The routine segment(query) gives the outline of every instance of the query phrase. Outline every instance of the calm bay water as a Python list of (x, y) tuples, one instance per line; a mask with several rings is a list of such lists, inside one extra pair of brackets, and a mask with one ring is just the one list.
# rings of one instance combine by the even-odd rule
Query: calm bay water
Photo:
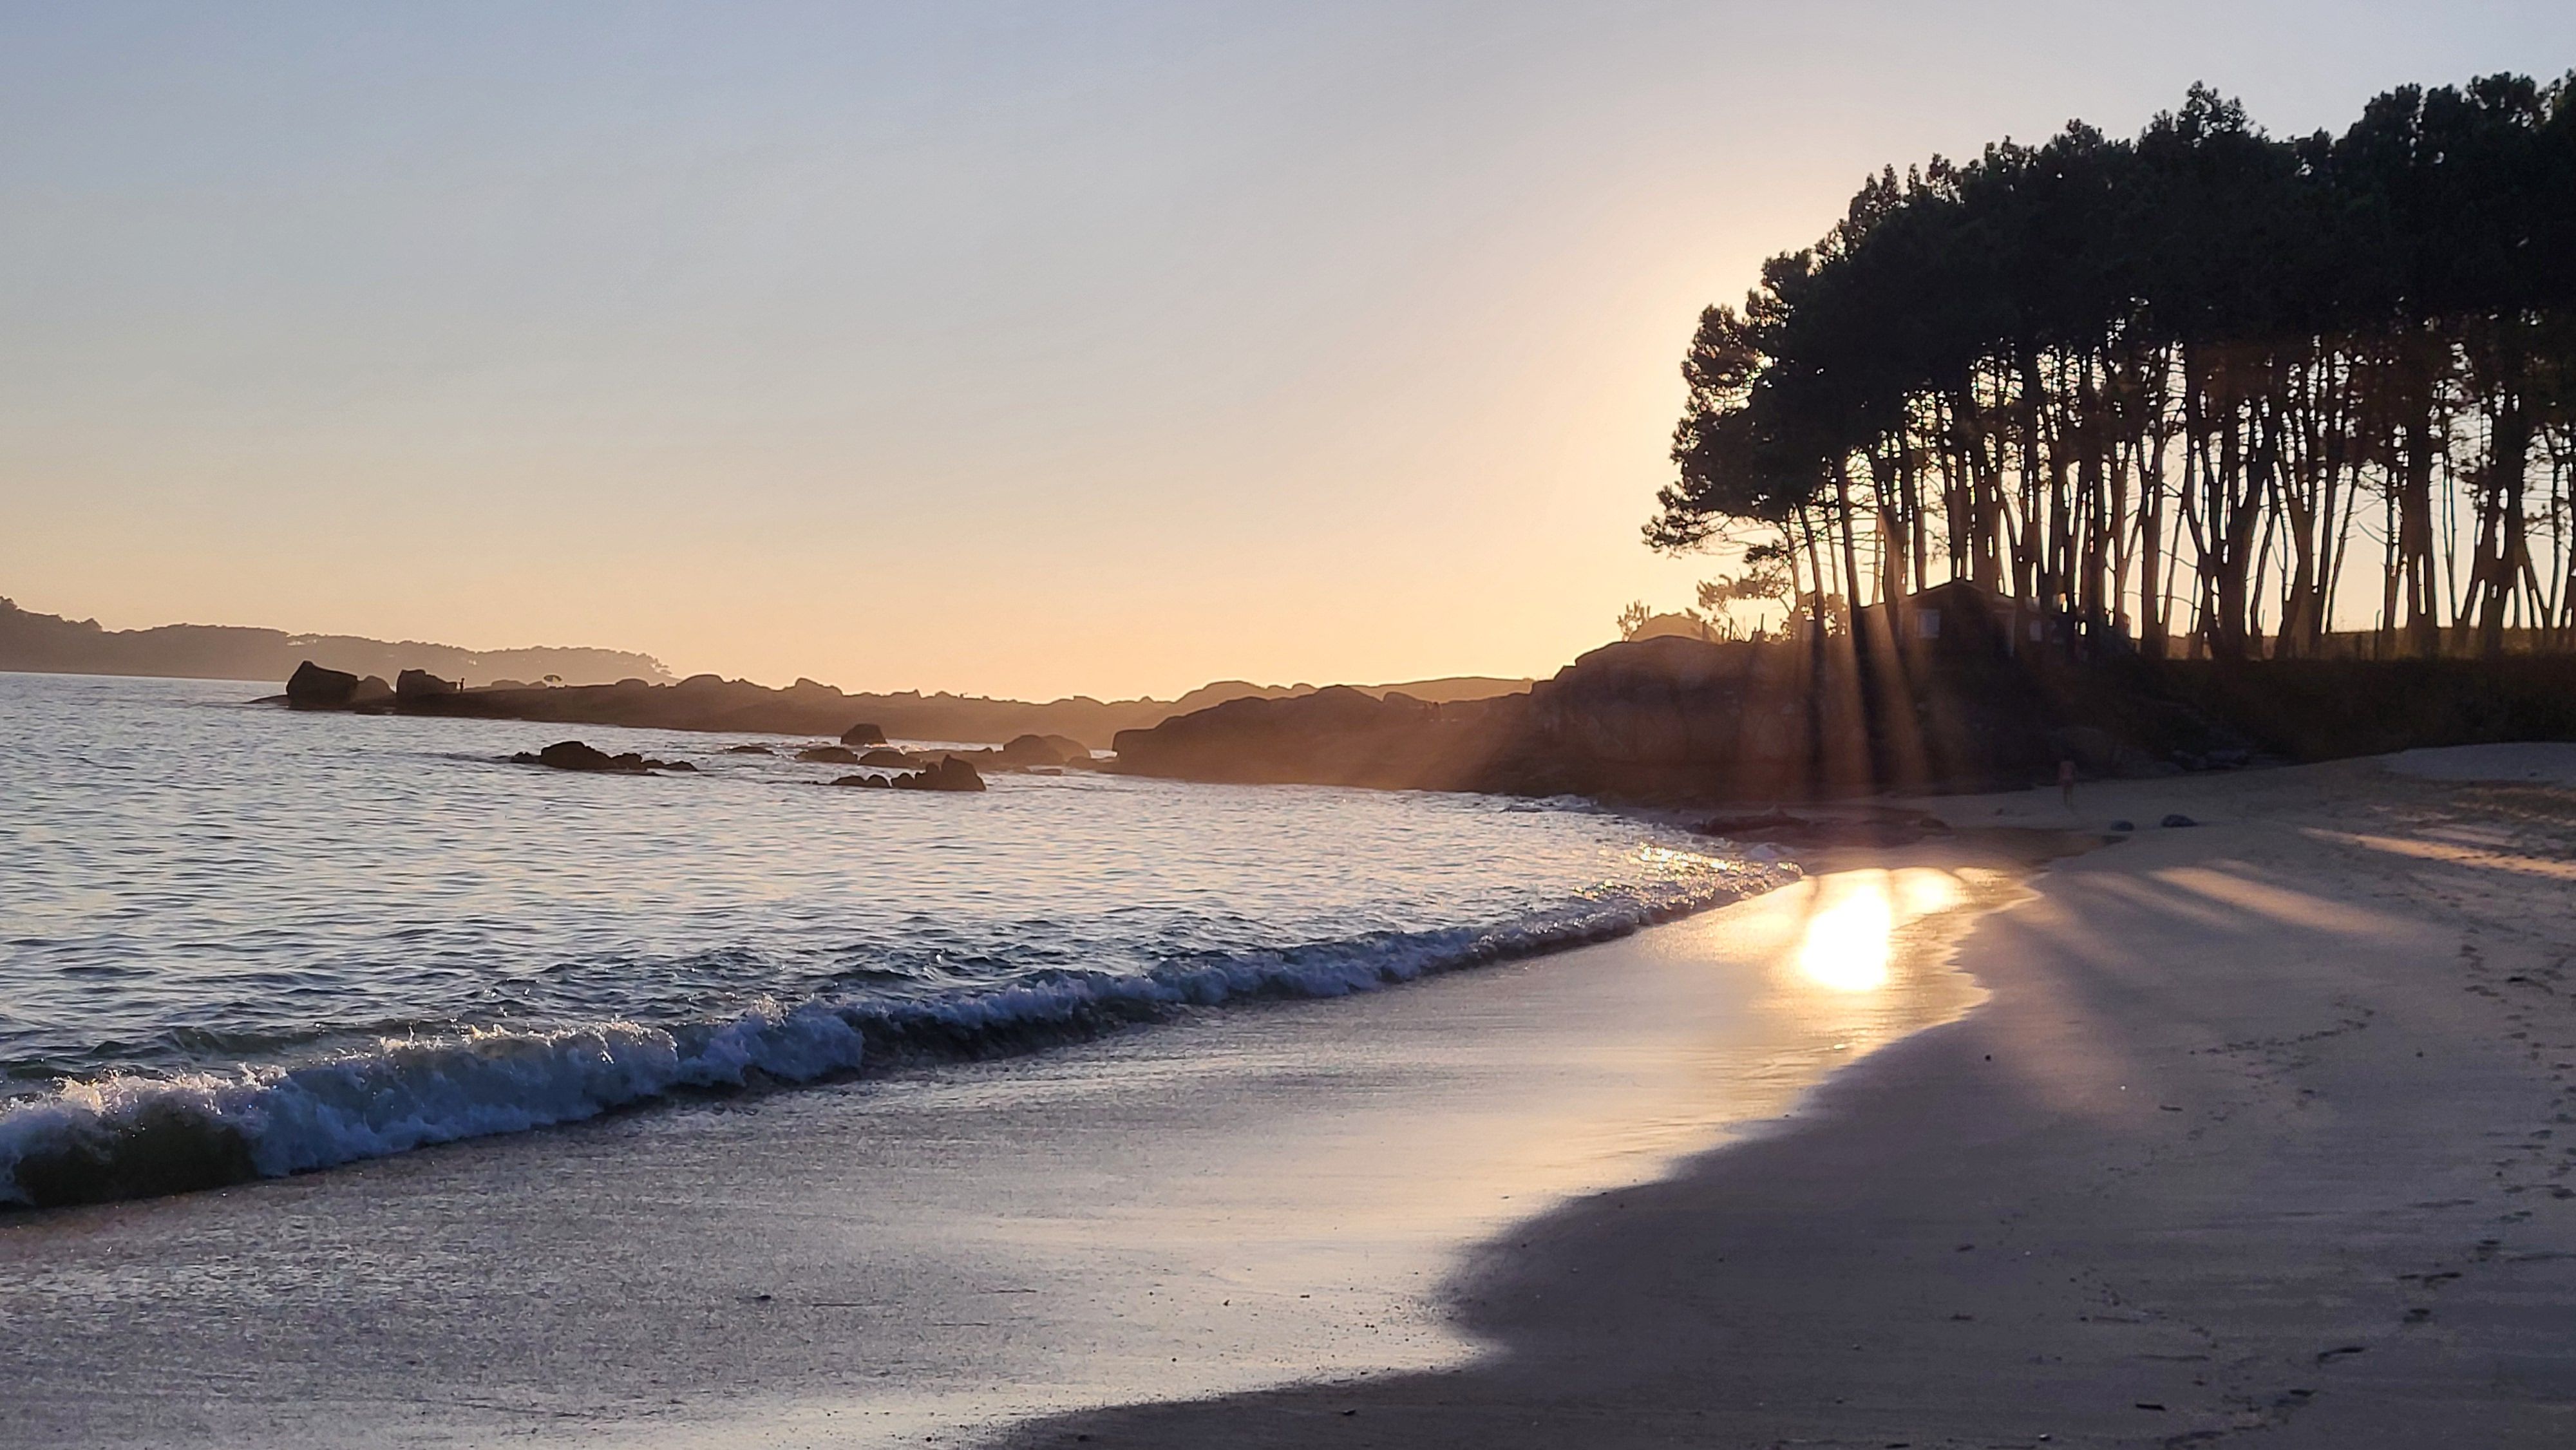
[(982, 796), (827, 788), (841, 768), (723, 750), (799, 740), (584, 728), (592, 744), (694, 762), (702, 774), (646, 778), (573, 775), (505, 762), (568, 732), (546, 725), (300, 714), (244, 703), (261, 689), (242, 683), (0, 675), (0, 1202), (110, 1196), (167, 1185), (138, 1154), (211, 1153), (192, 1173), (287, 1173), (430, 1142), (574, 1119), (674, 1090), (791, 1083), (905, 1059), (1010, 1050), (1252, 995), (1329, 995), (1608, 935), (1775, 884), (1781, 868), (1709, 855), (1708, 844), (1581, 806), (1472, 796), (1193, 785), (1097, 775), (995, 776)]

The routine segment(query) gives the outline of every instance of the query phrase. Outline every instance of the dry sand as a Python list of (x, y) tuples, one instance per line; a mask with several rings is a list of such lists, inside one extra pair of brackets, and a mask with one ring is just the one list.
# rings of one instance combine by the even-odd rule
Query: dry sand
[[(1880, 1053), (1834, 1080), (1784, 1131), (1707, 1154), (1665, 1181), (1568, 1206), (1488, 1246), (1454, 1286), (1455, 1314), (1495, 1350), (1470, 1368), (1072, 1416), (1020, 1429), (1017, 1444), (1126, 1446), (2062, 1446), (2066, 1445), (2565, 1446), (2576, 1443), (2576, 1009), (2576, 747), (2520, 748), (2083, 789), (2075, 820), (2144, 826), (2124, 843), (2057, 865), (2028, 902), (1985, 918), (1960, 953), (1993, 998), (1969, 1016)], [(2051, 793), (1922, 802), (1959, 824), (2060, 824), (2071, 819)], [(2200, 818), (2191, 830), (2155, 826), (2170, 811)]]

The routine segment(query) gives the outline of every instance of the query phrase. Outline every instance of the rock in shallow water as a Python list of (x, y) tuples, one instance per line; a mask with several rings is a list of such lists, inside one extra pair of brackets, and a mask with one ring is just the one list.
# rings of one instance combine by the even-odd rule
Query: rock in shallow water
[(979, 792), (987, 789), (985, 782), (970, 762), (950, 755), (921, 771), (896, 778), (893, 784), (896, 789), (937, 791)]
[(846, 747), (834, 745), (827, 745), (806, 748), (797, 752), (795, 759), (802, 762), (845, 764), (857, 764), (861, 762), (859, 755)]
[(301, 663), (286, 684), (286, 698), (291, 708), (336, 708), (346, 705), (359, 683), (359, 677), (347, 672), (323, 668), (308, 660)]
[(1006, 766), (1024, 768), (1090, 761), (1090, 751), (1082, 743), (1062, 735), (1023, 734), (1009, 741), (999, 752), (999, 761)]
[(651, 759), (633, 752), (610, 755), (580, 740), (556, 742), (535, 753), (521, 752), (510, 757), (514, 763), (533, 764), (570, 771), (641, 773), (656, 770), (696, 773), (696, 767), (689, 763)]

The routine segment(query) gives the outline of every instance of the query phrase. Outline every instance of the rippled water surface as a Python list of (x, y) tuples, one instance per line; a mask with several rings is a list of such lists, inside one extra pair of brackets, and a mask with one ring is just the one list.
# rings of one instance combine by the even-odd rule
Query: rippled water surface
[[(492, 1105), (528, 1098), (527, 1122), (557, 1121), (678, 1083), (846, 1070), (889, 1034), (969, 1034), (1098, 1011), (1266, 993), (1329, 993), (1614, 931), (1770, 883), (1770, 868), (1713, 858), (1694, 842), (1591, 809), (1468, 796), (1189, 785), (1092, 774), (995, 776), (982, 796), (830, 789), (837, 768), (724, 749), (801, 740), (583, 728), (592, 744), (694, 762), (703, 774), (641, 778), (557, 773), (504, 760), (566, 734), (556, 725), (300, 714), (246, 703), (261, 687), (233, 683), (0, 674), (0, 1094), (0, 1171), (35, 1118), (112, 1122), (155, 1083), (184, 1088), (210, 1114), (255, 1112), (272, 1133), (283, 1087), (322, 1094), (313, 1066), (358, 1079), (338, 1097), (455, 1089), (466, 1101), (416, 1104), (414, 1129), (347, 1151), (260, 1162), (265, 1172), (521, 1124)], [(588, 1074), (567, 1106), (547, 1099), (565, 1073)]]

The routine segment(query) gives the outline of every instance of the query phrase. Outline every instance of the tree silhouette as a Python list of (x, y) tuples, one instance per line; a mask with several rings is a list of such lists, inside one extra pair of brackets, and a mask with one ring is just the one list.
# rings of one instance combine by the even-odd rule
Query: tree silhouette
[(1892, 602), (1943, 578), (1966, 580), (2084, 633), (2117, 629), (2153, 655), (2178, 644), (2219, 657), (2323, 652), (2334, 620), (2364, 613), (2343, 591), (2377, 550), (2375, 653), (2576, 645), (2576, 75), (2548, 86), (2501, 74), (2444, 89), (2401, 88), (2375, 98), (2346, 133), (2278, 140), (2203, 85), (2128, 141), (2076, 123), (2036, 148), (2000, 141), (1964, 164), (1941, 159), (1870, 177), (1816, 246), (1770, 259), (1743, 307), (1706, 309), (1683, 361), (1688, 397), (1647, 541), (1667, 552), (1751, 542), (1789, 569), (1790, 591), (1828, 628), (1829, 600)]

